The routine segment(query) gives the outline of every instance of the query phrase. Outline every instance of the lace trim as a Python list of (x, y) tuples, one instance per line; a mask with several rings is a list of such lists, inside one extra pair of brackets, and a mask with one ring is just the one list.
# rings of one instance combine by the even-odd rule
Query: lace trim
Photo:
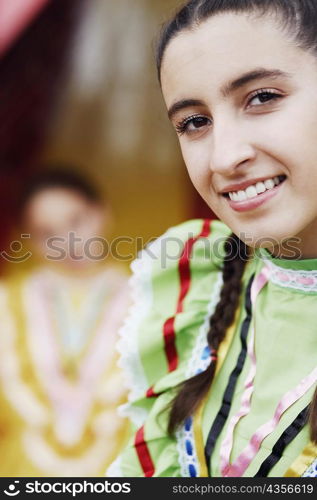
[[(209, 329), (209, 320), (215, 309), (220, 297), (221, 288), (223, 283), (222, 277), (222, 273), (219, 272), (214, 292), (210, 301), (205, 319), (199, 330), (198, 337), (188, 364), (186, 374), (186, 378), (190, 378), (196, 374), (206, 370), (210, 363), (210, 350), (206, 340), (207, 333)], [(181, 470), (182, 477), (198, 477), (200, 472), (199, 460), (198, 459), (193, 430), (193, 418), (188, 418), (180, 430), (176, 433), (178, 457)]]
[(181, 469), (181, 473), (182, 477), (199, 477), (199, 464), (195, 447), (194, 443), (193, 424), (193, 420), (190, 416), (185, 423), (176, 434), (177, 442), (177, 450), (179, 454), (179, 462)]
[(158, 256), (162, 239), (166, 237), (170, 232), (170, 228), (165, 234), (151, 243), (144, 249), (139, 254), (138, 258), (133, 261), (131, 265), (132, 275), (128, 282), (131, 292), (132, 301), (133, 301), (123, 325), (118, 331), (119, 339), (116, 346), (119, 353), (119, 357), (118, 366), (122, 369), (125, 385), (129, 392), (128, 399), (128, 403), (120, 407), (120, 414), (130, 418), (132, 422), (139, 426), (142, 426), (147, 415), (147, 411), (133, 406), (133, 401), (143, 397), (147, 390), (149, 385), (142, 364), (139, 353), (138, 334), (139, 328), (142, 322), (149, 312), (153, 303), (152, 274), (153, 262)]
[(136, 427), (139, 428), (143, 425), (147, 417), (148, 413), (149, 412), (145, 409), (140, 407), (135, 406), (134, 407), (132, 403), (125, 403), (127, 404), (120, 405), (117, 412), (120, 417), (123, 418), (129, 418)]
[(105, 474), (105, 477), (123, 477), (122, 471), (121, 468), (121, 457), (118, 457), (115, 461), (111, 463), (107, 470)]
[(204, 363), (201, 356), (203, 352), (206, 347), (206, 338), (209, 328), (209, 320), (213, 313), (220, 298), (220, 294), (223, 283), (222, 272), (219, 272), (213, 293), (210, 301), (208, 307), (206, 315), (203, 323), (200, 328), (195, 345), (188, 363), (188, 366), (186, 372), (186, 378), (190, 378), (196, 374), (198, 370), (204, 371), (208, 367), (209, 363), (209, 359), (206, 359)]
[(125, 384), (129, 391), (129, 400), (136, 399), (145, 392), (148, 385), (142, 366), (138, 351), (138, 341), (137, 336), (138, 332), (138, 328), (148, 312), (152, 302), (151, 275), (151, 263), (147, 261), (142, 262), (138, 260), (131, 263), (131, 268), (134, 274), (129, 280), (129, 286), (132, 292), (134, 303), (130, 308), (126, 319), (123, 325), (119, 330), (119, 340), (116, 347), (119, 352), (120, 356), (118, 364), (123, 372)]
[(289, 288), (299, 290), (304, 292), (308, 292), (317, 293), (317, 271), (310, 271), (286, 269), (280, 267), (270, 261), (269, 259), (262, 256), (262, 259), (270, 270), (270, 281), (275, 284), (284, 288)]
[(317, 457), (316, 459), (311, 465), (304, 473), (302, 476), (303, 477), (317, 477)]

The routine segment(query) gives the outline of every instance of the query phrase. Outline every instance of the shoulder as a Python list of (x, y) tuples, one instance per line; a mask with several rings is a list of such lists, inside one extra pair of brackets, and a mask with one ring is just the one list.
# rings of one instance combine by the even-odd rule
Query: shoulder
[(222, 222), (218, 220), (202, 219), (192, 219), (184, 222), (176, 226), (169, 228), (161, 237), (156, 240), (156, 246), (159, 241), (166, 242), (163, 250), (167, 247), (174, 246), (181, 251), (186, 243), (192, 247), (193, 244), (199, 241), (208, 241), (215, 245), (214, 247), (210, 246), (210, 254), (206, 254), (207, 258), (212, 256), (212, 252), (217, 246), (221, 247), (221, 243), (225, 241), (227, 237), (231, 234), (231, 230)]
[(165, 391), (183, 381), (194, 370), (192, 360), (206, 341), (206, 332), (208, 328), (208, 320), (218, 300), (221, 286), (221, 269), (223, 257), (223, 245), (231, 231), (219, 221), (201, 220), (191, 220), (172, 228), (145, 248), (131, 266), (130, 290), (132, 301), (132, 305), (120, 333), (120, 340), (118, 346), (121, 357), (120, 364), (125, 373), (131, 400), (142, 398), (154, 385), (158, 391)]
[(224, 256), (224, 244), (231, 231), (227, 226), (220, 221), (216, 220), (202, 219), (193, 219), (180, 224), (169, 229), (161, 236), (146, 246), (132, 265), (132, 272), (136, 271), (139, 263), (151, 262), (151, 267), (155, 274), (164, 275), (168, 270), (183, 265), (186, 260), (190, 261), (191, 270), (196, 267), (205, 267), (206, 270), (216, 268), (221, 268)]
[[(178, 447), (174, 438), (168, 438), (166, 429), (167, 419), (166, 411), (178, 385), (206, 367), (210, 362), (206, 337), (209, 329), (209, 320), (219, 299), (222, 282), (223, 245), (230, 233), (229, 229), (219, 221), (201, 220), (191, 220), (172, 228), (145, 248), (131, 265), (132, 273), (130, 284), (133, 303), (120, 333), (118, 347), (120, 354), (120, 365), (124, 372), (129, 392), (129, 402), (120, 408), (121, 415), (129, 417), (139, 430), (121, 457), (121, 465), (124, 475), (143, 475), (137, 458), (135, 442), (139, 442), (139, 434), (143, 427), (150, 453), (155, 464), (155, 475), (181, 475)], [(136, 465), (132, 473), (131, 464)]]

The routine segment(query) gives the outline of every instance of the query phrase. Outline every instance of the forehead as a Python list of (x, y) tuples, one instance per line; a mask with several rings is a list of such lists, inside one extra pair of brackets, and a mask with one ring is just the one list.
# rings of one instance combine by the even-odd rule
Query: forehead
[(304, 59), (308, 57), (308, 53), (298, 48), (288, 35), (279, 28), (277, 21), (270, 16), (258, 17), (242, 14), (225, 13), (215, 15), (191, 30), (183, 31), (173, 39), (168, 46), (164, 55), (162, 66), (162, 87), (165, 98), (169, 100), (173, 98), (175, 93), (184, 92), (200, 90), (203, 82), (208, 81), (209, 89), (222, 85), (227, 81), (259, 66), (283, 70), (294, 74), (299, 71), (299, 64), (304, 64)]
[(73, 214), (86, 208), (88, 203), (84, 196), (74, 190), (55, 187), (57, 188), (48, 188), (34, 195), (29, 202), (26, 208), (26, 214), (28, 221), (39, 225), (52, 224), (57, 224), (61, 222), (65, 222), (65, 217), (70, 216)]

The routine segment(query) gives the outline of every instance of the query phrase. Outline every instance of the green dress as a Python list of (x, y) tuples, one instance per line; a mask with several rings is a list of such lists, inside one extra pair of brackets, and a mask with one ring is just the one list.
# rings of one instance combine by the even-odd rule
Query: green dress
[[(121, 366), (125, 373), (130, 392), (129, 403), (120, 408), (120, 414), (130, 418), (133, 425), (133, 434), (127, 446), (107, 472), (108, 476), (185, 477), (220, 476), (317, 476), (317, 446), (310, 441), (307, 419), (308, 407), (316, 388), (317, 334), (317, 259), (303, 260), (284, 260), (271, 257), (265, 249), (257, 249), (246, 265), (242, 280), (243, 286), (234, 323), (228, 330), (220, 349), (216, 375), (207, 396), (196, 413), (181, 426), (173, 438), (167, 435), (168, 406), (179, 383), (207, 368), (211, 360), (206, 338), (209, 327), (209, 320), (219, 299), (222, 283), (222, 270), (224, 255), (224, 242), (232, 231), (220, 221), (193, 220), (172, 228), (145, 249), (132, 265), (131, 288), (134, 302), (122, 330), (118, 347), (121, 355)], [(267, 271), (267, 279), (252, 302), (253, 284), (260, 281), (263, 271)], [(252, 332), (254, 336), (254, 359), (251, 350)]]

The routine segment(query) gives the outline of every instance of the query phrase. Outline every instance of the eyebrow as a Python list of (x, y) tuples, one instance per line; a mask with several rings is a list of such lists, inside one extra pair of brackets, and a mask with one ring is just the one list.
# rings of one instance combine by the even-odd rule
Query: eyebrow
[(168, 115), (169, 119), (173, 119), (172, 118), (177, 112), (187, 108), (192, 107), (204, 105), (204, 102), (200, 100), (194, 99), (184, 99), (179, 101), (178, 101), (171, 106), (168, 111)]
[[(226, 84), (221, 88), (220, 92), (222, 96), (226, 98), (237, 90), (249, 83), (256, 80), (267, 78), (290, 78), (292, 75), (289, 73), (276, 69), (271, 69), (258, 68), (242, 75), (238, 78)], [(172, 104), (168, 111), (168, 116), (170, 120), (177, 112), (187, 108), (197, 106), (201, 106), (205, 104), (203, 101), (196, 99), (183, 99)]]
[(277, 78), (281, 77), (286, 78), (290, 78), (292, 75), (289, 73), (276, 69), (271, 69), (258, 68), (244, 74), (240, 77), (227, 84), (221, 89), (221, 93), (223, 97), (227, 97), (234, 92), (245, 85), (255, 80), (267, 78)]

